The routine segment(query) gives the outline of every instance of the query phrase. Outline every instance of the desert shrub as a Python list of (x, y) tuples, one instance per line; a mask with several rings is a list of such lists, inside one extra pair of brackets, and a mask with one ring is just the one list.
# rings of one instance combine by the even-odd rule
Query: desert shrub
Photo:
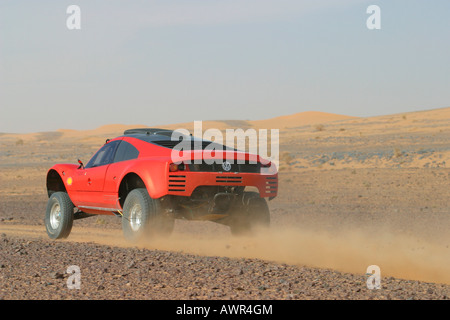
[(313, 127), (317, 130), (315, 131), (323, 131), (325, 130), (324, 125), (320, 124), (317, 124)]

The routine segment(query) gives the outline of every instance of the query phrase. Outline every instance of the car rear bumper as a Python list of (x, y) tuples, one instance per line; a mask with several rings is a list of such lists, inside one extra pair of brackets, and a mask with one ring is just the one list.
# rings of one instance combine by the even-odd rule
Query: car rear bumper
[(167, 194), (171, 195), (186, 196), (190, 196), (195, 189), (200, 186), (252, 186), (258, 189), (261, 197), (266, 197), (273, 198), (277, 196), (278, 188), (278, 174), (266, 175), (268, 174), (242, 173), (229, 172), (225, 173), (219, 172), (198, 172), (180, 171), (178, 172), (171, 172), (168, 176), (168, 190)]

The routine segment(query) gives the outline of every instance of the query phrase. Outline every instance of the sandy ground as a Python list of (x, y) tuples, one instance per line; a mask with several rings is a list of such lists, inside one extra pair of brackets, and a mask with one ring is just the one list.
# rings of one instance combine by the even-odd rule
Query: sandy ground
[[(58, 162), (76, 162), (77, 157), (87, 161), (104, 140), (118, 135), (129, 126), (113, 125), (86, 132), (70, 130), (22, 135), (0, 134), (0, 297), (4, 299), (111, 299), (394, 299), (447, 299), (450, 295), (450, 225), (449, 198), (450, 112), (449, 108), (429, 111), (369, 118), (355, 118), (319, 113), (306, 113), (260, 121), (210, 122), (203, 127), (214, 126), (220, 129), (233, 125), (245, 128), (280, 128), (280, 195), (270, 203), (272, 227), (259, 236), (251, 238), (232, 238), (227, 227), (208, 222), (177, 221), (174, 234), (168, 240), (131, 246), (123, 241), (118, 217), (101, 216), (75, 221), (72, 235), (67, 240), (54, 242), (47, 239), (43, 222), (47, 198), (45, 192), (45, 174), (49, 167)], [(82, 289), (68, 291), (66, 270), (69, 265), (80, 265), (82, 276)], [(381, 290), (369, 290), (366, 286), (366, 270), (369, 265), (378, 265), (381, 270)]]

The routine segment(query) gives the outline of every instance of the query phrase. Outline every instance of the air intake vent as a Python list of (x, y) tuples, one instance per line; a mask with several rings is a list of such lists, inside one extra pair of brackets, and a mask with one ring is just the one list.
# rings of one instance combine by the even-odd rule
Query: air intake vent
[(183, 192), (185, 191), (186, 181), (186, 176), (184, 175), (169, 175), (168, 187), (169, 187), (168, 191), (174, 191)]
[(219, 183), (242, 183), (242, 177), (238, 176), (216, 176), (216, 182)]
[(271, 193), (275, 194), (277, 191), (278, 185), (277, 178), (275, 177), (266, 177), (266, 193)]

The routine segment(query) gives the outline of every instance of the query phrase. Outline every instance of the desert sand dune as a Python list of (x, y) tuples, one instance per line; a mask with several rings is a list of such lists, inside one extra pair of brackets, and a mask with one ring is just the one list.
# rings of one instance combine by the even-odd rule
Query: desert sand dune
[(251, 121), (252, 126), (256, 128), (275, 128), (282, 129), (292, 127), (304, 126), (308, 125), (321, 124), (332, 122), (352, 119), (356, 119), (356, 117), (335, 114), (313, 111), (307, 112), (302, 112), (290, 115), (273, 118), (272, 119)]

